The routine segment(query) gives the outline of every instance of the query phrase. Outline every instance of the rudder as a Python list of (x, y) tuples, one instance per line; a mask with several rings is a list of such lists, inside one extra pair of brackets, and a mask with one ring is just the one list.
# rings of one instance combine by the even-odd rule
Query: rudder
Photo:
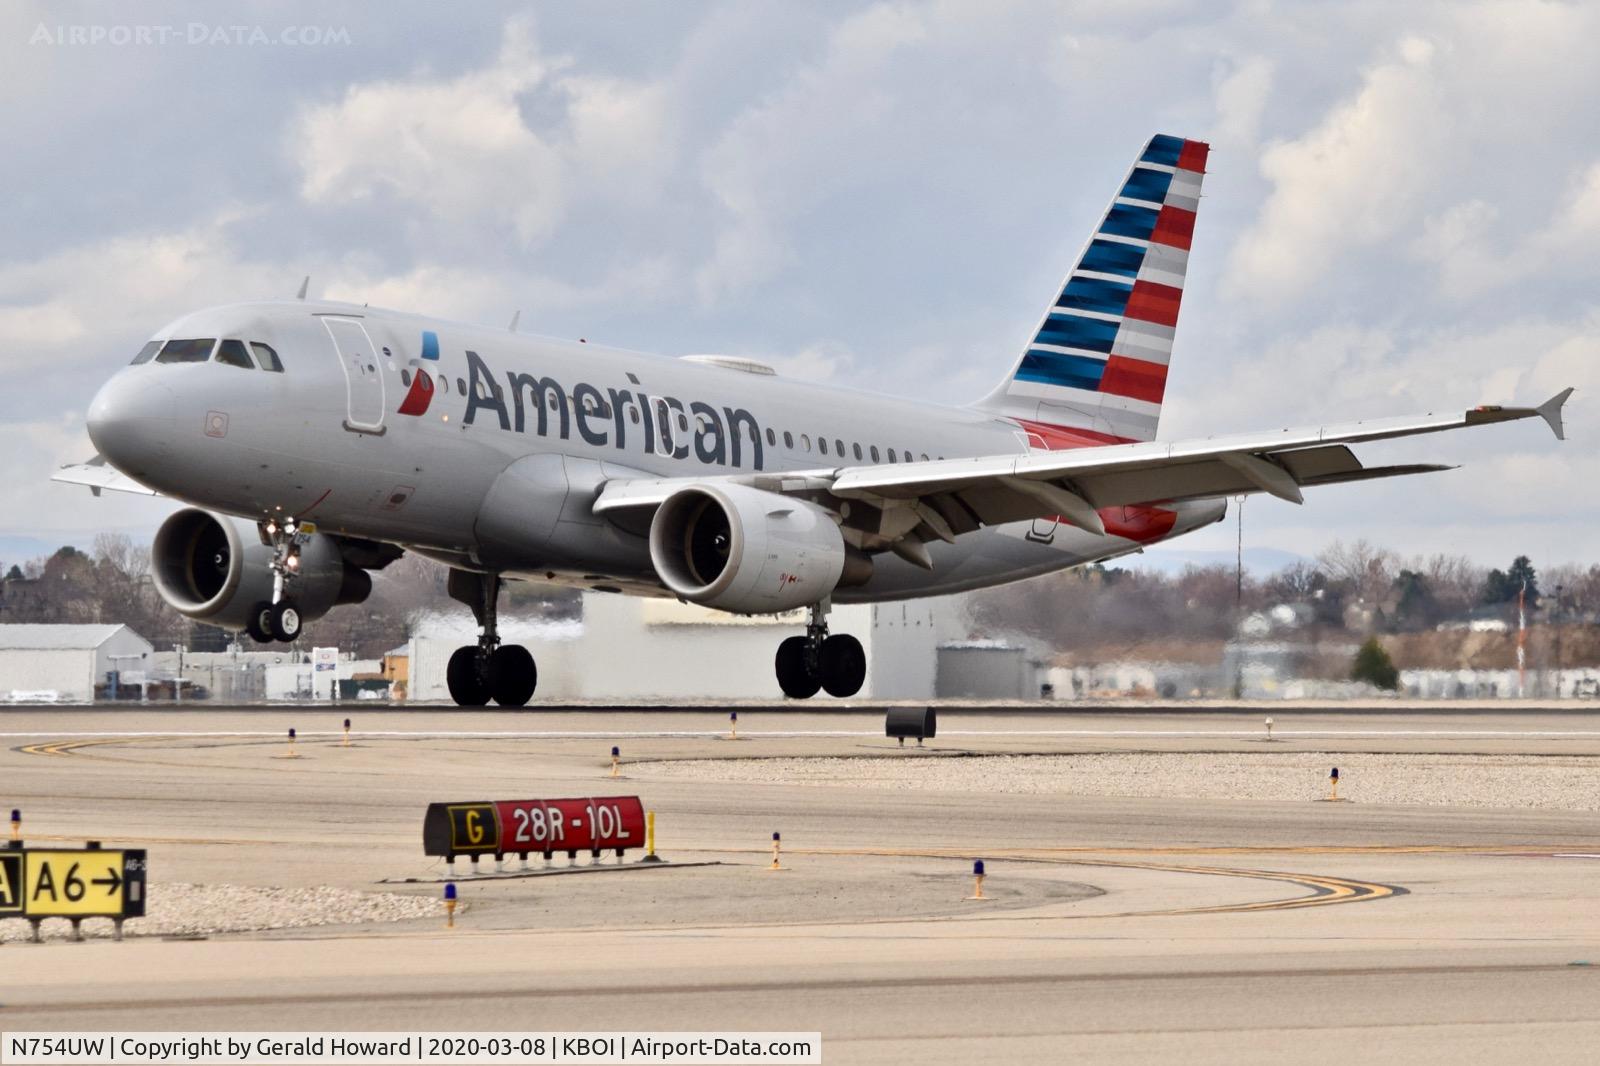
[(1016, 420), (1050, 448), (1152, 440), (1156, 434), (1209, 145), (1169, 135), (1155, 135), (1140, 154), (1006, 381), (980, 404)]

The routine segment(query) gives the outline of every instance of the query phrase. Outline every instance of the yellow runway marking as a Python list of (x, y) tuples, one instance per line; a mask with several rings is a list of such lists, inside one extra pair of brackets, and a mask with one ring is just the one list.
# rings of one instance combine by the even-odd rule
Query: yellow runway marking
[(78, 754), (78, 749), (105, 745), (122, 744), (127, 742), (117, 738), (100, 738), (84, 740), (61, 740), (39, 744), (25, 745), (15, 749), (24, 754), (54, 757), (69, 757)]
[[(1284, 910), (1374, 900), (1407, 893), (1405, 888), (1326, 875), (1155, 862), (1079, 857), (1081, 853), (1110, 854), (1171, 854), (1179, 849), (1020, 849), (984, 852), (982, 857), (989, 861), (1009, 861), (1149, 870), (1208, 876), (1222, 876), (1285, 882), (1310, 890), (1311, 895), (1240, 904), (1226, 904), (1202, 907), (1061, 916), (1079, 918), (1113, 918)], [(798, 855), (970, 859), (977, 853), (971, 850), (953, 849), (819, 849), (797, 848), (790, 853)], [(749, 854), (754, 849), (694, 849), (704, 851)], [(1197, 853), (1225, 853), (1226, 849), (1197, 849)], [(1287, 853), (1303, 852), (1309, 849), (1275, 849)], [(1242, 852), (1266, 851), (1274, 849), (1238, 849)], [(1372, 854), (1396, 849), (1368, 849)], [(1422, 849), (1402, 848), (1405, 852)]]

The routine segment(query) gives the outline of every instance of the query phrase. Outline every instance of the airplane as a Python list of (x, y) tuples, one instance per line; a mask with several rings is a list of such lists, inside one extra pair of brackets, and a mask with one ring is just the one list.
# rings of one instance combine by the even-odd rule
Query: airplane
[(1157, 134), (1140, 151), (1092, 235), (993, 392), (966, 407), (943, 405), (788, 379), (755, 360), (721, 355), (658, 356), (499, 329), (344, 303), (297, 298), (200, 309), (165, 326), (92, 399), (86, 426), (99, 455), (55, 474), (64, 483), (165, 495), (187, 505), (162, 523), (151, 548), (154, 584), (175, 610), (262, 641), (295, 639), (305, 622), (369, 595), (370, 576), (409, 550), (447, 565), (449, 594), (472, 609), (482, 635), (450, 657), (447, 684), (457, 705), (523, 707), (537, 689), (537, 664), (527, 648), (499, 641), (496, 604), (506, 579), (682, 600), (748, 616), (807, 609), (805, 632), (777, 645), (774, 676), (786, 697), (854, 696), (864, 683), (866, 657), (856, 637), (828, 631), (830, 605), (914, 598), (983, 588), (1124, 555), (1223, 520), (1228, 497), (1261, 492), (1299, 504), (1303, 488), (1449, 469), (1435, 463), (1364, 467), (1350, 445), (1540, 416), (1560, 439), (1567, 389), (1536, 407), (1482, 406), (1463, 412), (1174, 441), (1156, 439), (1207, 155), (1205, 142)]

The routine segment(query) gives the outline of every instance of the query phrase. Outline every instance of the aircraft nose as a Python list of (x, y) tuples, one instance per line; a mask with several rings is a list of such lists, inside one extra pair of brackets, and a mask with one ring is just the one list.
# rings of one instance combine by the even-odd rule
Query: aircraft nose
[(115, 376), (98, 391), (89, 407), (87, 421), (89, 435), (99, 453), (122, 472), (137, 477), (165, 457), (175, 421), (175, 397), (168, 386), (141, 373), (124, 371)]

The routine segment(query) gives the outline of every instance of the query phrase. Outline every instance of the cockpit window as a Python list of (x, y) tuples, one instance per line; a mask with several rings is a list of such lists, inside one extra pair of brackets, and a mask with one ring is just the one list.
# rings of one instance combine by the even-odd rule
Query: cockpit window
[(275, 350), (266, 344), (258, 342), (251, 342), (251, 347), (255, 354), (256, 358), (262, 369), (271, 372), (282, 373), (284, 368)]
[(162, 345), (161, 341), (151, 341), (146, 344), (135, 357), (130, 365), (138, 365), (149, 362), (155, 355)]
[(175, 339), (167, 341), (156, 358), (157, 363), (194, 363), (208, 361), (216, 344), (215, 339)]
[(216, 362), (248, 370), (254, 369), (253, 365), (242, 341), (234, 339), (223, 339), (219, 345), (216, 356)]

